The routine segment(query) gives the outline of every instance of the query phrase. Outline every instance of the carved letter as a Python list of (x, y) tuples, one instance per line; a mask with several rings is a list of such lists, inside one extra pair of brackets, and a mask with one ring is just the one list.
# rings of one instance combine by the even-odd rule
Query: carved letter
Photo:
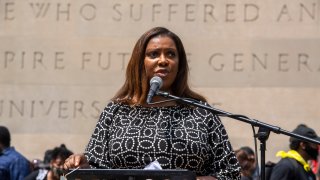
[(24, 114), (24, 104), (25, 104), (24, 100), (21, 100), (20, 107), (18, 107), (18, 105), (12, 100), (10, 100), (10, 107), (9, 116), (12, 117), (13, 117), (14, 113), (13, 112), (13, 107), (16, 111), (16, 112), (20, 114), (20, 116), (23, 116)]
[(253, 64), (252, 66), (254, 67), (252, 67), (255, 72), (256, 68), (256, 64), (255, 62), (257, 61), (265, 71), (267, 68), (267, 58), (268, 54), (265, 53), (264, 56), (264, 62), (261, 62), (263, 61), (259, 58), (258, 57), (256, 54), (252, 54), (253, 57), (252, 62), (253, 60)]
[(194, 10), (195, 5), (193, 4), (187, 4), (186, 7), (186, 15), (185, 20), (188, 21), (192, 21), (190, 22), (194, 21), (195, 21), (195, 19), (193, 15), (192, 19), (189, 15), (191, 15), (189, 14), (194, 15)]
[[(244, 21), (247, 22), (251, 22), (257, 20), (259, 16), (259, 7), (257, 5), (253, 4), (245, 4), (244, 11)], [(253, 10), (250, 10), (251, 17), (248, 17), (248, 14), (249, 8)]]
[(15, 53), (10, 51), (5, 51), (4, 64), (4, 68), (8, 68), (8, 64), (12, 62), (13, 62), (13, 61), (15, 57)]
[(316, 14), (316, 5), (315, 3), (311, 4), (313, 5), (312, 13), (309, 11), (308, 10), (304, 5), (304, 4), (301, 3), (300, 6), (300, 12), (301, 10), (300, 15), (300, 21), (303, 21), (303, 10), (305, 10), (309, 16), (309, 18), (310, 16), (312, 20), (315, 20)]
[(118, 17), (113, 17), (113, 20), (117, 21), (121, 21), (122, 14), (120, 10), (119, 10), (116, 8), (122, 5), (120, 4), (116, 4), (113, 6), (113, 10), (120, 16)]
[(288, 57), (288, 54), (286, 53), (280, 53), (279, 56), (279, 68), (278, 66), (279, 70), (279, 71), (284, 72), (288, 72), (289, 70), (289, 68), (285, 68), (282, 66), (288, 63), (288, 60), (286, 59), (282, 59), (282, 57)]
[(102, 68), (100, 69), (106, 70), (110, 68), (111, 60), (111, 52), (108, 52), (108, 58), (106, 59), (106, 63), (107, 62), (105, 66), (104, 67), (102, 61), (103, 61), (101, 57), (102, 57), (102, 53), (100, 51), (98, 54), (98, 66)]
[(60, 10), (61, 3), (58, 3), (57, 6), (57, 21), (61, 20), (60, 19), (60, 14), (66, 14), (66, 21), (69, 21), (70, 10), (70, 6), (69, 2), (67, 5), (67, 9), (65, 10)]
[(216, 53), (212, 55), (209, 59), (209, 65), (216, 71), (223, 71), (224, 67), (224, 65), (225, 64), (221, 63), (219, 68), (218, 66), (218, 68), (214, 66), (214, 62), (213, 62), (215, 57), (218, 56), (222, 56), (223, 58), (223, 54), (221, 53)]
[(307, 70), (312, 71), (309, 65), (308, 64), (309, 55), (304, 53), (299, 53), (298, 58), (298, 71), (301, 71), (301, 66), (303, 65), (305, 66)]
[(241, 72), (243, 71), (243, 68), (241, 67), (236, 66), (239, 64), (242, 64), (243, 60), (242, 62), (242, 59), (239, 59), (237, 58), (241, 56), (242, 58), (243, 54), (241, 53), (235, 53), (234, 56), (234, 71)]
[(63, 115), (63, 112), (67, 112), (68, 109), (67, 106), (68, 101), (59, 101), (58, 112), (58, 117), (60, 118), (64, 118), (62, 119), (68, 118), (68, 115)]
[(288, 5), (283, 5), (283, 6), (279, 15), (277, 19), (278, 23), (279, 22), (282, 16), (283, 15), (287, 15), (288, 18), (287, 21), (291, 21), (292, 19), (289, 14), (289, 12), (287, 6)]
[(169, 23), (171, 20), (171, 16), (172, 14), (176, 14), (178, 12), (172, 9), (178, 5), (176, 4), (169, 4), (168, 9), (168, 19)]
[(30, 3), (30, 5), (36, 18), (43, 17), (45, 17), (47, 13), (50, 6), (50, 3)]
[(78, 116), (77, 117), (77, 112), (78, 112), (84, 116), (82, 117), (86, 117), (86, 115), (84, 113), (83, 106), (84, 108), (84, 103), (81, 101), (75, 101), (74, 103), (73, 118), (77, 118)]
[(234, 11), (235, 5), (233, 4), (226, 4), (226, 22), (234, 22), (235, 21), (235, 17), (234, 16), (232, 17), (228, 16), (230, 15), (234, 15), (235, 12)]
[(5, 4), (5, 20), (14, 20), (15, 18), (16, 17), (12, 14), (8, 14), (10, 13), (13, 13), (14, 12), (14, 8), (9, 8), (15, 5), (13, 2), (8, 2), (6, 3)]
[(139, 15), (136, 17), (134, 17), (134, 12), (133, 14), (134, 9), (133, 11), (134, 7), (134, 4), (130, 4), (130, 15), (131, 19), (135, 20), (133, 21), (138, 21), (142, 19), (142, 12), (143, 6), (144, 5), (140, 4), (140, 7), (137, 14)]
[(84, 4), (80, 9), (80, 13), (81, 17), (84, 17), (82, 18), (88, 21), (94, 20), (96, 16), (96, 8), (94, 4)]
[(83, 52), (82, 55), (82, 67), (81, 68), (82, 70), (85, 69), (85, 62), (89, 62), (90, 60), (90, 58), (86, 58), (87, 54), (89, 56), (90, 55), (91, 57), (92, 53), (88, 52)]
[(216, 22), (217, 21), (215, 17), (214, 16), (213, 12), (214, 6), (210, 4), (205, 4), (204, 7), (204, 22), (205, 22), (209, 21), (207, 19), (207, 15), (208, 15)]
[(160, 14), (160, 11), (157, 11), (156, 8), (161, 6), (161, 4), (153, 4), (152, 9), (152, 21), (155, 21), (155, 14)]
[(37, 67), (37, 61), (38, 63), (39, 64), (41, 65), (45, 68), (43, 69), (47, 69), (43, 63), (43, 56), (45, 55), (41, 52), (34, 52), (33, 68), (34, 69), (38, 68)]

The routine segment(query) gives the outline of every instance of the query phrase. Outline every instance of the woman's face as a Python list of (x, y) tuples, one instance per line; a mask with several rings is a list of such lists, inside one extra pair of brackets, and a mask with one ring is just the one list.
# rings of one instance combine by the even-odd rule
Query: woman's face
[(155, 76), (159, 76), (163, 81), (163, 85), (161, 90), (170, 92), (171, 86), (175, 79), (178, 71), (179, 60), (178, 53), (176, 46), (174, 42), (171, 38), (167, 36), (163, 36), (159, 35), (151, 39), (148, 43), (146, 48), (146, 52), (144, 62), (146, 73), (148, 80)]

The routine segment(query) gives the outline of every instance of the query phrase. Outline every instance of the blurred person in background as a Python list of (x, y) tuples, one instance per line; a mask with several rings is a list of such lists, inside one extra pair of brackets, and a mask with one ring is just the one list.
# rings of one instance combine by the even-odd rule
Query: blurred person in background
[(241, 167), (241, 180), (255, 180), (259, 179), (259, 175), (258, 170), (259, 172), (259, 167), (258, 167), (254, 151), (249, 147), (247, 146), (243, 146), (245, 147), (242, 147), (237, 150), (235, 150), (236, 155)]
[(0, 126), (0, 179), (3, 180), (21, 180), (29, 174), (31, 170), (31, 165), (29, 161), (21, 154), (15, 150), (15, 148), (10, 146), (11, 141), (11, 137), (10, 132), (7, 127), (3, 126)]
[(25, 179), (26, 180), (58, 180), (61, 178), (59, 177), (63, 175), (63, 165), (65, 161), (69, 156), (73, 154), (73, 152), (66, 148), (67, 147), (63, 144), (62, 143), (59, 147), (55, 147), (54, 149), (46, 151), (44, 159), (44, 162), (48, 162), (49, 160), (49, 164), (44, 163), (38, 170), (34, 171), (28, 175)]
[[(276, 155), (282, 158), (274, 167), (271, 174), (271, 179), (278, 180), (316, 180), (316, 177), (312, 170), (310, 164), (307, 162), (311, 160), (316, 160), (318, 156), (318, 145), (313, 143), (305, 142), (295, 138), (290, 137), (290, 149), (288, 152), (280, 151)], [(317, 140), (318, 140), (319, 142), (320, 138), (313, 129), (309, 127), (304, 124), (299, 124), (293, 131), (293, 133)]]

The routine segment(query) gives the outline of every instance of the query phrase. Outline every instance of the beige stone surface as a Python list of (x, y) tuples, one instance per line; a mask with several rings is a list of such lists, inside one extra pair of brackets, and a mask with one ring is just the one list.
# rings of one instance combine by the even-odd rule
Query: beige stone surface
[[(290, 131), (301, 122), (311, 126), (320, 134), (319, 118), (320, 94), (320, 8), (320, 0), (239, 0), (223, 1), (201, 0), (163, 1), (141, 0), (136, 1), (120, 0), (97, 1), (83, 0), (37, 1), (33, 0), (23, 1), (1, 0), (0, 5), (0, 124), (8, 126), (12, 133), (12, 144), (29, 159), (38, 158), (42, 159), (45, 150), (64, 143), (76, 153), (83, 151), (89, 139), (101, 110), (123, 82), (126, 65), (135, 42), (143, 32), (154, 26), (164, 26), (176, 32), (184, 42), (190, 65), (190, 82), (193, 87), (205, 95), (214, 107), (235, 114), (239, 114), (277, 126)], [(224, 117), (222, 119), (234, 148), (246, 145), (254, 147), (253, 133), (250, 124)], [(267, 160), (278, 160), (273, 156), (277, 151), (288, 148), (288, 136), (271, 133), (267, 146)]]

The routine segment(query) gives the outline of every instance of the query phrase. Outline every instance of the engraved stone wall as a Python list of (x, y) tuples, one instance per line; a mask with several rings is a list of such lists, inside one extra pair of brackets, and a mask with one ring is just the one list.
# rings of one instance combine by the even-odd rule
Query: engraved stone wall
[[(45, 0), (0, 0), (0, 124), (8, 126), (12, 133), (12, 145), (30, 159), (42, 158), (45, 150), (64, 143), (75, 152), (82, 152), (89, 139), (101, 111), (108, 101), (122, 84), (126, 66), (135, 42), (143, 32), (155, 26), (165, 26), (180, 36), (184, 43), (191, 69), (190, 80), (192, 87), (204, 94), (215, 107), (235, 114), (239, 114), (281, 127), (290, 131), (300, 123), (305, 123), (315, 129), (320, 134), (319, 120), (320, 92), (320, 0), (232, 0), (226, 1), (204, 0), (165, 0), (161, 1), (143, 0), (110, 0), (106, 1), (96, 0), (59, 0), (55, 1)], [(253, 146), (253, 137), (251, 125), (228, 118), (222, 118), (235, 149), (245, 145)], [(272, 134), (267, 143), (267, 160), (276, 160), (274, 154), (279, 150), (288, 150), (288, 137), (284, 135)]]

